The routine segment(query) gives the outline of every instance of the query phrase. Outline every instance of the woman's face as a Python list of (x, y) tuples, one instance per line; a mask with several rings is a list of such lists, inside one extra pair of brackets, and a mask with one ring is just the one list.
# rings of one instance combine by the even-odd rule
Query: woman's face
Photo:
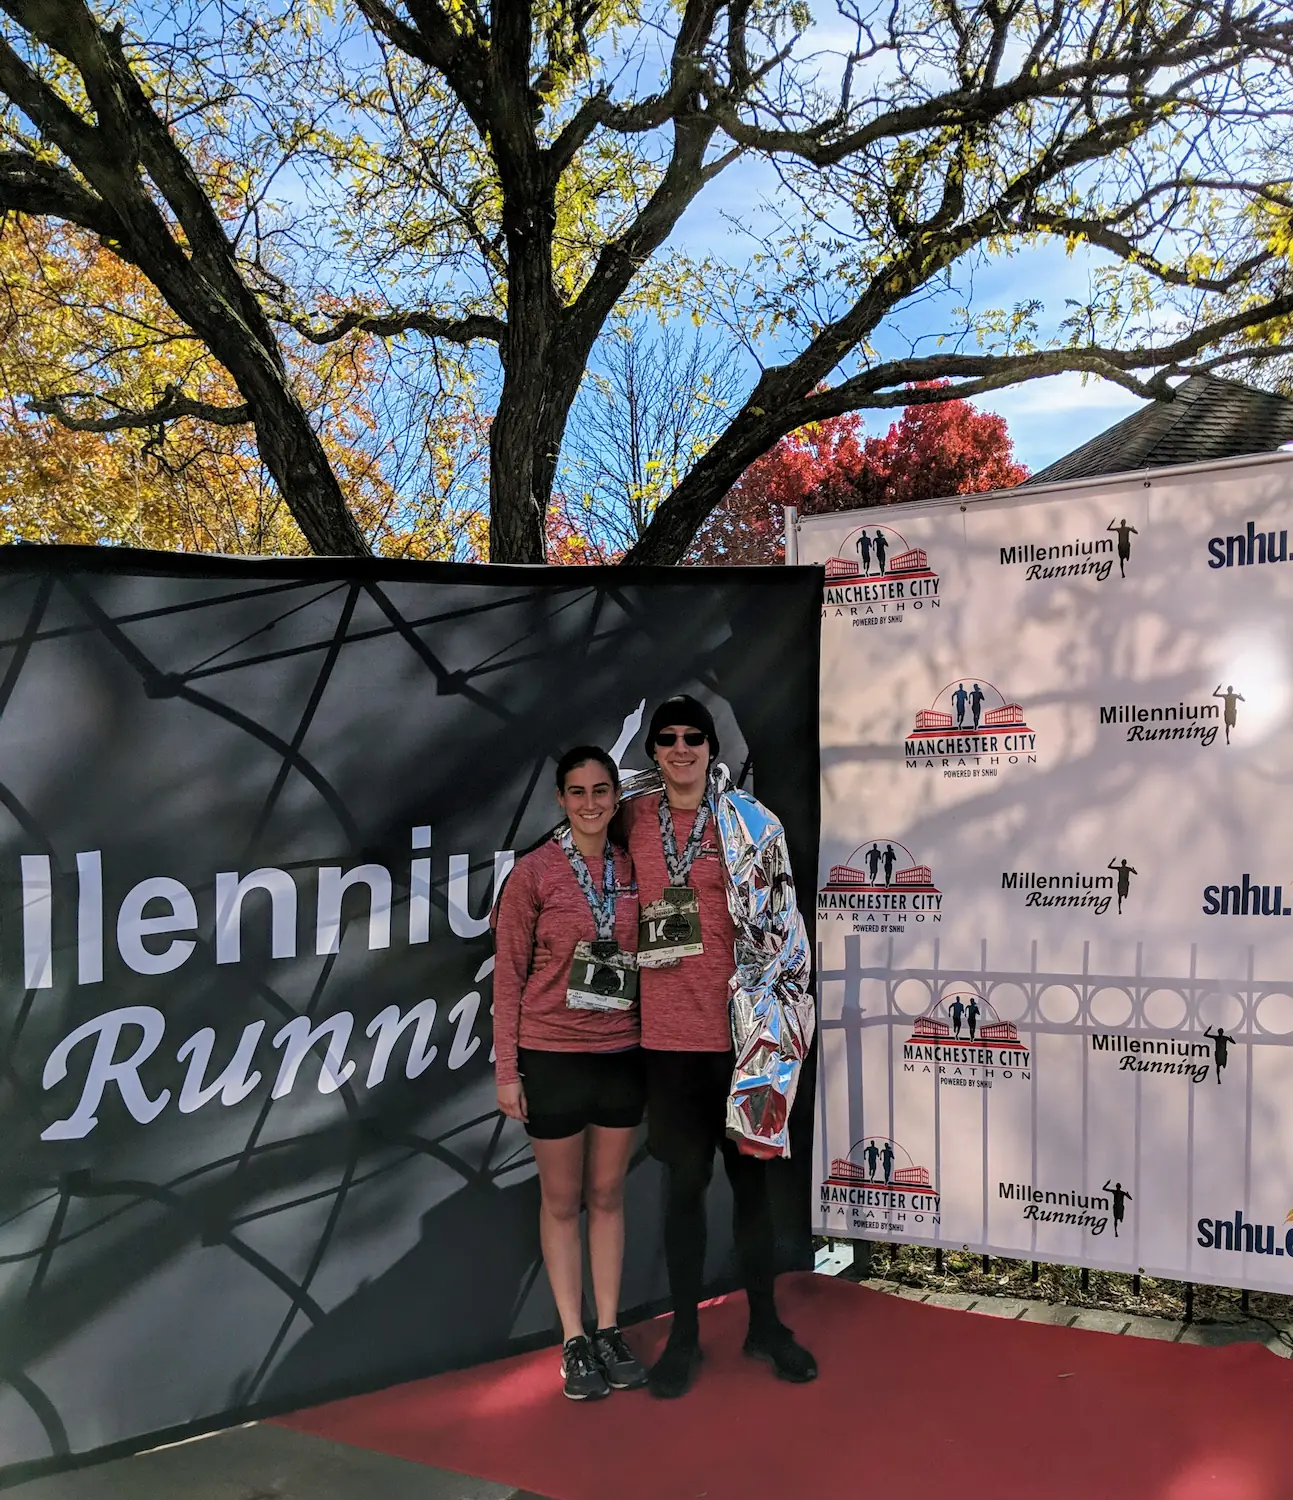
[(557, 793), (558, 800), (574, 831), (594, 837), (603, 833), (615, 810), (619, 799), (615, 785), (606, 767), (597, 760), (589, 760), (570, 769), (566, 774), (564, 788)]
[[(705, 782), (710, 760), (710, 750), (707, 737), (692, 725), (665, 725), (658, 732), (654, 753), (667, 785), (680, 791), (691, 790)], [(688, 743), (689, 736), (699, 743)]]

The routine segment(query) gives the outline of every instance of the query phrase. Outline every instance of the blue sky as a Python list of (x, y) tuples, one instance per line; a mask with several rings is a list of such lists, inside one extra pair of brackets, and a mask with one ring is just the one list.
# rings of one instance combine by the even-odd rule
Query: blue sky
[[(1087, 300), (1092, 271), (1110, 258), (1082, 247), (1070, 254), (1057, 243), (1046, 243), (992, 259), (957, 277), (957, 289), (904, 311), (899, 323), (880, 340), (885, 355), (905, 354), (909, 340), (949, 333), (955, 325), (953, 308), (968, 305), (972, 314), (1036, 298), (1043, 306), (1038, 329), (1043, 337), (1053, 335), (1069, 310), (1065, 299)], [(1114, 383), (1075, 374), (1028, 382), (982, 397), (974, 404), (1006, 418), (1018, 460), (1035, 472), (1140, 407), (1142, 402)], [(751, 254), (755, 242), (742, 226), (755, 218), (758, 197), (774, 179), (766, 164), (752, 161), (724, 174), (695, 202), (669, 243), (696, 258), (708, 252), (740, 264)], [(885, 409), (865, 414), (868, 432), (884, 432), (899, 412)], [(777, 357), (771, 348), (766, 355), (770, 362)]]

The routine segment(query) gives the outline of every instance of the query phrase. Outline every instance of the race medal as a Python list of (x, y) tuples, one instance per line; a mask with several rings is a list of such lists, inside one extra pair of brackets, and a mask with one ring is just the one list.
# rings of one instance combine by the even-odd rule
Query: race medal
[(576, 944), (568, 981), (566, 1004), (571, 1009), (617, 1012), (632, 1010), (638, 999), (638, 979), (636, 955), (624, 952), (612, 941), (599, 940), (594, 942), (581, 941)]
[(638, 963), (642, 967), (660, 967), (684, 958), (698, 956), (703, 953), (698, 900), (695, 890), (687, 885), (671, 885), (665, 887), (661, 900), (645, 906), (641, 912), (639, 924)]

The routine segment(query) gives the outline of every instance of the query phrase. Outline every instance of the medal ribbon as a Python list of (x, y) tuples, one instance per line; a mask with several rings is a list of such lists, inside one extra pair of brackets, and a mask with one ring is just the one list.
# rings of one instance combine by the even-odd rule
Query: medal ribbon
[(598, 942), (614, 941), (616, 893), (612, 847), (608, 836), (603, 857), (603, 890), (599, 897), (586, 862), (574, 843), (571, 831), (567, 828), (562, 831), (559, 840), (593, 915)]
[(659, 819), (663, 851), (671, 886), (686, 886), (693, 863), (699, 852), (711, 813), (711, 807), (708, 795), (698, 809), (681, 857), (678, 853), (672, 814), (668, 805), (667, 793), (662, 792), (658, 804)]

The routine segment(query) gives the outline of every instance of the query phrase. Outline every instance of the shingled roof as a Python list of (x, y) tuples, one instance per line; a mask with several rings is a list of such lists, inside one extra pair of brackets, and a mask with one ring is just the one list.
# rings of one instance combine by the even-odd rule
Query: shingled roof
[(1152, 402), (1023, 481), (1032, 485), (1217, 460), (1274, 450), (1293, 440), (1293, 400), (1206, 373), (1193, 375), (1176, 388), (1170, 399)]

